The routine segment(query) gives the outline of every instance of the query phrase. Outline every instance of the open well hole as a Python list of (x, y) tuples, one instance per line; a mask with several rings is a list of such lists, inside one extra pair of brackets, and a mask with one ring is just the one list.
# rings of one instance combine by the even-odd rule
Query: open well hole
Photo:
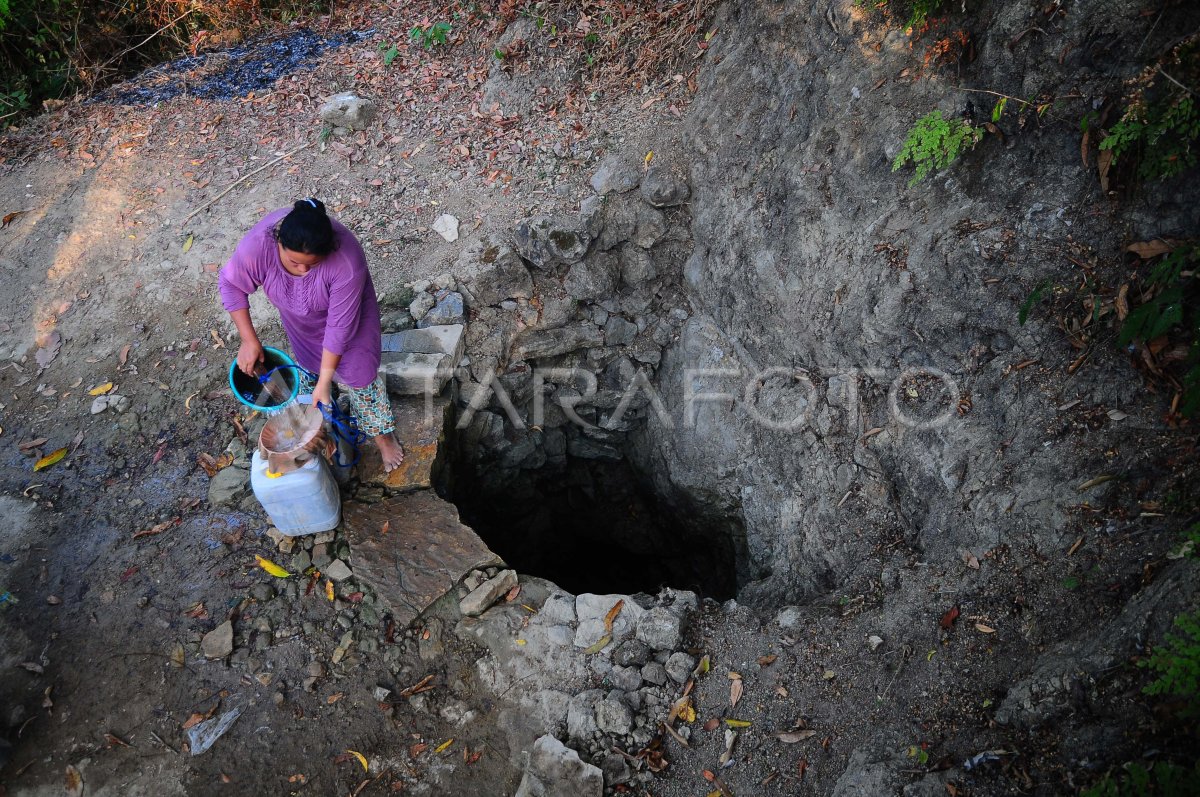
[(725, 518), (707, 518), (691, 509), (671, 506), (654, 495), (629, 462), (568, 457), (563, 462), (532, 469), (500, 469), (460, 445), (446, 494), (458, 507), (461, 516), (504, 561), (521, 573), (546, 578), (573, 593), (656, 593), (662, 586), (690, 590), (721, 601), (736, 594), (735, 547), (743, 529)]

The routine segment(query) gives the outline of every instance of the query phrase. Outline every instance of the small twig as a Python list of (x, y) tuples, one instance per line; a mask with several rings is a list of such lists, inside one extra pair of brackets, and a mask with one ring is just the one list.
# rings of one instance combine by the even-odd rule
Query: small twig
[(1196, 97), (1196, 93), (1181, 82), (1167, 73), (1160, 67), (1157, 68), (1158, 73), (1170, 81), (1178, 86), (1186, 92)]
[(137, 44), (127, 48), (101, 64), (94, 69), (98, 71), (104, 68), (128, 54), (138, 49), (165, 31), (171, 28), (177, 23), (197, 10), (196, 8), (191, 8), (151, 34)]
[(307, 142), (277, 157), (266, 164), (242, 176), (211, 200), (193, 211), (181, 221), (181, 226), (185, 225), (196, 215), (214, 205), (237, 186), (251, 177), (265, 170), (290, 157), (296, 153), (311, 146), (313, 142)]
[(154, 731), (149, 731), (149, 737), (167, 749), (172, 751), (174, 753), (178, 754), (179, 752), (177, 749), (168, 744), (157, 735)]
[(1167, 7), (1165, 3), (1162, 9), (1161, 9), (1152, 26), (1144, 38), (1135, 52), (1134, 56), (1137, 57), (1139, 55), (1149, 39), (1156, 29)]

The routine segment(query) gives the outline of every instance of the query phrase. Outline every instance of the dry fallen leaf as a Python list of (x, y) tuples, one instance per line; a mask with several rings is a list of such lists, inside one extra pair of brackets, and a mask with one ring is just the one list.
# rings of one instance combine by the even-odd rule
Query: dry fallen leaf
[(958, 606), (954, 606), (943, 615), (939, 623), (940, 627), (945, 630), (950, 630), (960, 614), (960, 610)]
[(142, 537), (158, 535), (180, 520), (174, 517), (173, 519), (157, 524), (148, 529), (138, 531), (133, 534), (132, 539), (137, 539)]
[(65, 773), (65, 786), (66, 792), (69, 797), (80, 797), (83, 795), (84, 785), (83, 779), (78, 769), (72, 765), (67, 765)]
[(0, 228), (5, 228), (22, 215), (28, 212), (28, 210), (18, 210), (5, 214), (0, 222)]
[(1171, 252), (1176, 246), (1175, 242), (1162, 239), (1153, 239), (1153, 240), (1134, 243), (1126, 247), (1126, 251), (1133, 253), (1142, 259), (1148, 259)]
[(736, 673), (730, 673), (731, 682), (730, 689), (730, 707), (734, 708), (743, 695), (744, 687), (741, 677), (733, 678)]
[(981, 623), (975, 623), (975, 629), (981, 633), (990, 634), (995, 633), (995, 629)]
[(257, 565), (269, 574), (278, 578), (286, 578), (292, 574), (277, 564), (259, 555), (255, 556)]
[(33, 469), (36, 472), (52, 466), (62, 460), (67, 454), (67, 448), (63, 447), (47, 455), (36, 462)]
[(962, 558), (967, 567), (978, 570), (980, 569), (980, 564), (978, 559), (971, 551), (964, 551), (962, 554)]
[(787, 744), (791, 744), (806, 740), (815, 736), (817, 732), (814, 730), (802, 730), (800, 731), (792, 731), (779, 733), (775, 735), (779, 740)]
[(41, 446), (48, 442), (48, 438), (44, 437), (33, 439), (19, 443), (18, 448), (21, 452), (26, 452), (30, 450)]
[(1098, 168), (1099, 178), (1102, 190), (1106, 192), (1109, 190), (1109, 181), (1108, 176), (1113, 157), (1113, 151), (1109, 149), (1104, 149), (1099, 151), (1098, 160)]
[(1081, 492), (1109, 481), (1117, 477), (1111, 474), (1102, 474), (1092, 479), (1091, 479), (1080, 485), (1077, 489)]

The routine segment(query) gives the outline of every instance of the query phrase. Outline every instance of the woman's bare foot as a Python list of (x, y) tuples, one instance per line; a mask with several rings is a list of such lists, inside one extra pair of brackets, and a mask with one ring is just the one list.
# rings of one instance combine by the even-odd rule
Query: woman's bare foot
[(385, 473), (391, 472), (403, 462), (405, 456), (403, 448), (395, 438), (393, 433), (389, 432), (372, 438), (381, 453)]

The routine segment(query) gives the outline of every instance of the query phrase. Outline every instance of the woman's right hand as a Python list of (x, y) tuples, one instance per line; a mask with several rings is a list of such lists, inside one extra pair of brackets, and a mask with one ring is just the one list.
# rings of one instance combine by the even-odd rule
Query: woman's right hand
[(259, 364), (263, 362), (264, 356), (263, 347), (257, 339), (245, 339), (241, 342), (237, 357), (237, 364), (240, 371), (249, 376), (254, 376)]

